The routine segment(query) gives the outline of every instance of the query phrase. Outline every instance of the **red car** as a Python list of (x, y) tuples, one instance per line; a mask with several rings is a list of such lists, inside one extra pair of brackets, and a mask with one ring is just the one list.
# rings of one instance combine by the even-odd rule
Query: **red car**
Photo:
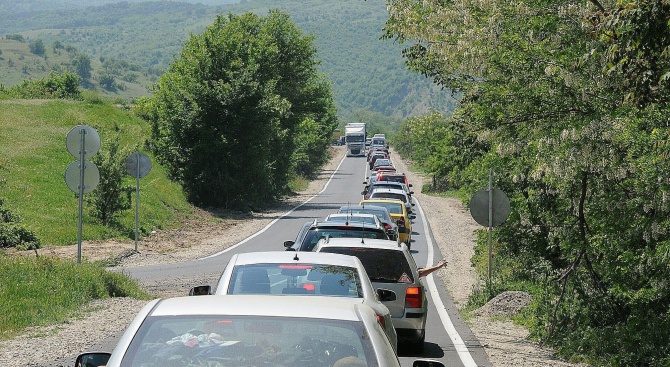
[(410, 185), (406, 176), (404, 173), (393, 172), (383, 171), (378, 171), (377, 180), (378, 181), (390, 181), (404, 183), (409, 187), (409, 185)]

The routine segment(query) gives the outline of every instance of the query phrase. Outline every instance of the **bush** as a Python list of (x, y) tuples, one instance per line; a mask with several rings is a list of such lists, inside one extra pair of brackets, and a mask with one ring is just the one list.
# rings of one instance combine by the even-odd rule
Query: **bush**
[(19, 84), (9, 88), (9, 92), (13, 97), (29, 99), (45, 98), (50, 99), (78, 99), (81, 95), (79, 88), (79, 77), (75, 74), (70, 72), (59, 73), (53, 73), (48, 77), (35, 80), (25, 80)]

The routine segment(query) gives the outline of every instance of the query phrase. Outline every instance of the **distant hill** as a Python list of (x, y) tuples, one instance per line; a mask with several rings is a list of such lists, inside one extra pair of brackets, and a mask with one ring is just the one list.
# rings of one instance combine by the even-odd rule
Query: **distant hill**
[[(322, 61), (320, 69), (331, 81), (340, 115), (346, 120), (360, 110), (376, 112), (386, 116), (403, 117), (425, 113), (433, 109), (445, 112), (453, 110), (453, 101), (448, 92), (441, 90), (424, 77), (406, 70), (401, 54), (402, 46), (380, 39), (384, 24), (388, 16), (384, 0), (256, 0), (224, 5), (212, 5), (232, 2), (224, 0), (168, 2), (128, 1), (114, 3), (104, 0), (55, 0), (50, 1), (20, 0), (0, 0), (0, 35), (19, 33), (29, 40), (40, 39), (48, 46), (57, 41), (73, 46), (96, 61), (114, 59), (140, 65), (147, 77), (137, 83), (146, 90), (144, 83), (151, 82), (150, 71), (164, 69), (179, 52), (183, 43), (191, 33), (201, 33), (219, 13), (252, 11), (264, 16), (270, 8), (279, 8), (286, 12), (304, 33), (314, 35), (319, 57)], [(11, 85), (22, 76), (5, 70), (6, 64), (0, 61), (0, 83)], [(125, 91), (116, 91), (119, 96), (128, 95)], [(0, 44), (0, 50), (7, 54), (4, 44)]]

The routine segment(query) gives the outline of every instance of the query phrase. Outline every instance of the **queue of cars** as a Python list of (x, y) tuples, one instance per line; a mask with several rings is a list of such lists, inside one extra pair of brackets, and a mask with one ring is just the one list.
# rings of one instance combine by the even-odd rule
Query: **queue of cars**
[[(426, 290), (411, 252), (411, 222), (415, 217), (408, 209), (407, 202), (396, 198), (373, 196), (378, 189), (391, 190), (381, 187), (367, 189), (371, 195), (356, 205), (343, 206), (323, 219), (305, 222), (294, 240), (284, 242), (285, 251), (252, 252), (233, 255), (223, 271), (214, 291), (209, 285), (192, 287), (189, 296), (199, 296), (152, 300), (141, 310), (125, 332), (112, 353), (84, 353), (77, 358), (75, 366), (139, 367), (305, 366), (326, 367), (361, 366), (401, 366), (396, 353), (399, 345), (417, 352), (423, 351), (427, 310)], [(439, 360), (417, 359), (412, 362), (414, 367), (445, 367)], [(409, 194), (410, 185), (405, 180), (401, 192)]]

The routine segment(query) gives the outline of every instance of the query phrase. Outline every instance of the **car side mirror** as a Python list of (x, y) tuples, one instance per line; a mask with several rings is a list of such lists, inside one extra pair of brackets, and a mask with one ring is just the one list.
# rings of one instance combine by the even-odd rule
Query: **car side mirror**
[(416, 219), (416, 215), (414, 214), (412, 214), (408, 217), (411, 219)]
[(409, 184), (408, 187), (413, 187), (413, 185), (411, 184)]
[(423, 359), (418, 359), (413, 362), (412, 367), (444, 367), (444, 364), (439, 361), (435, 360)]
[(414, 194), (414, 191), (411, 191), (409, 192), (411, 196), (412, 195)]
[(204, 285), (200, 286), (196, 286), (191, 288), (189, 292), (189, 296), (212, 295), (211, 294), (211, 286), (207, 285)]
[(284, 241), (283, 245), (284, 245), (285, 248), (289, 248), (293, 246), (295, 243), (295, 241), (294, 241), (288, 240), (290, 241)]
[(380, 301), (383, 302), (391, 301), (395, 301), (397, 298), (397, 296), (395, 292), (387, 289), (377, 289), (376, 292)]
[(366, 191), (365, 190), (361, 192), (361, 195), (366, 195)]
[(111, 356), (111, 353), (105, 352), (92, 352), (80, 354), (77, 358), (75, 362), (75, 367), (101, 367), (106, 366)]

